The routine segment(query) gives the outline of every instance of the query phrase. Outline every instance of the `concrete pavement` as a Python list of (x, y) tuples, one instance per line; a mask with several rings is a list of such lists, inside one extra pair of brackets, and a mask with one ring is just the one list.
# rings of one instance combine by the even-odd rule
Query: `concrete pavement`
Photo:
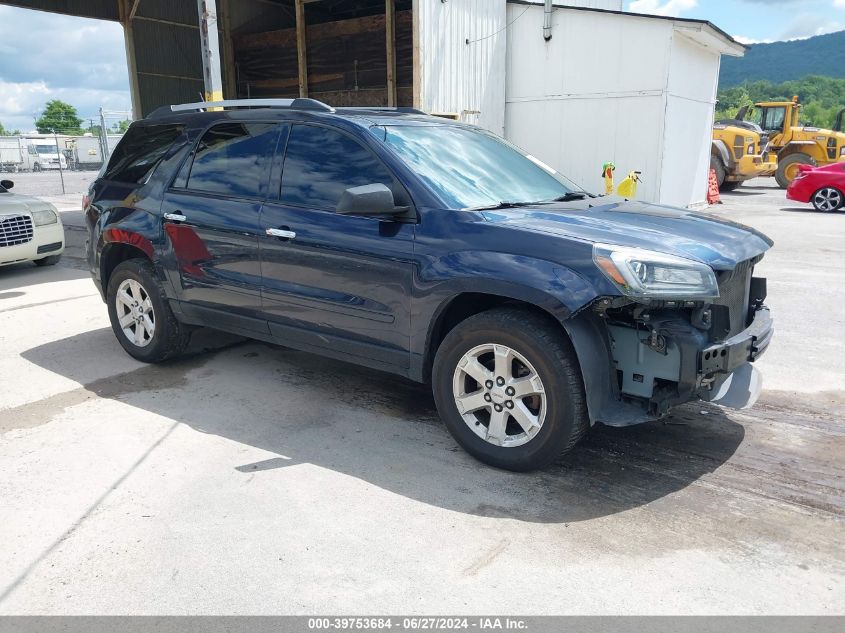
[(597, 428), (573, 453), (545, 472), (519, 475), (486, 468), (460, 450), (439, 422), (428, 389), (391, 376), (285, 349), (202, 332), (187, 358), (161, 366), (144, 366), (125, 355), (110, 330), (105, 308), (71, 247), (64, 265), (46, 270), (24, 265), (0, 271), (0, 613), (197, 614), (327, 613), (631, 613), (843, 613), (845, 559), (841, 536), (845, 522), (841, 309), (844, 213), (827, 216), (787, 209), (781, 191), (759, 184), (728, 197), (716, 214), (741, 220), (771, 234), (778, 244), (762, 264), (779, 331), (762, 365), (768, 387), (758, 408), (737, 414), (708, 405), (685, 406), (666, 423), (622, 429)]

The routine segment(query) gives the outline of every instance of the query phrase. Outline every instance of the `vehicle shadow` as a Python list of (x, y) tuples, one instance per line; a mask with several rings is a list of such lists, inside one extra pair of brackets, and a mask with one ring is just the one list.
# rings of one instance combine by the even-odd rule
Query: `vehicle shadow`
[[(308, 463), (350, 475), (397, 494), (456, 512), (534, 522), (575, 522), (601, 517), (642, 506), (684, 488), (728, 461), (744, 439), (744, 427), (725, 416), (719, 408), (701, 404), (683, 407), (667, 421), (619, 429), (598, 426), (571, 452), (545, 471), (523, 474), (495, 470), (474, 460), (455, 444), (438, 417), (429, 388), (394, 376), (284, 348), (252, 342), (221, 341), (219, 333), (201, 334), (186, 357), (163, 365), (150, 365), (95, 381), (85, 379), (104, 358), (82, 358), (77, 362), (66, 362), (69, 350), (114, 348), (114, 354), (122, 353), (109, 328), (102, 328), (33, 348), (21, 354), (28, 361), (80, 383), (90, 392), (184, 423), (200, 432), (212, 434), (270, 452), (276, 456), (253, 463), (218, 464), (256, 477), (267, 471)], [(43, 409), (44, 422), (62, 411)]]
[(845, 209), (839, 209), (835, 211), (817, 211), (813, 206), (808, 204), (808, 206), (804, 207), (784, 207), (780, 209), (782, 211), (798, 213), (808, 213), (817, 215), (821, 215), (842, 214), (845, 210)]
[(729, 198), (734, 196), (739, 197), (755, 196), (767, 194), (769, 190), (765, 189), (749, 189), (745, 190), (741, 189), (736, 189), (730, 192), (720, 192), (721, 197)]

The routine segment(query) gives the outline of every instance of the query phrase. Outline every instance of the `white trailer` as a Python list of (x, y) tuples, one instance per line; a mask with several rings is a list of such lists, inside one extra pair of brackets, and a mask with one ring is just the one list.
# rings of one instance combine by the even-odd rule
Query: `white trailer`
[(99, 169), (104, 161), (101, 138), (86, 133), (86, 135), (72, 139), (69, 143), (72, 151), (73, 163), (74, 168), (80, 170), (90, 170)]
[(26, 150), (21, 138), (16, 136), (2, 136), (0, 139), (0, 171), (9, 172), (18, 172), (25, 168), (25, 160)]

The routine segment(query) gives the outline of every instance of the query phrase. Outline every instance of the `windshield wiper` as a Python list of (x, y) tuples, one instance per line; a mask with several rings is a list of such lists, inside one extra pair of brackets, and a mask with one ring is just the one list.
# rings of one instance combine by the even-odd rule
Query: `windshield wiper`
[(558, 197), (553, 200), (555, 202), (565, 202), (585, 199), (589, 194), (583, 191), (572, 191)]
[(516, 201), (500, 201), (500, 202), (492, 204), (473, 207), (467, 207), (462, 210), (467, 211), (475, 211), (494, 210), (516, 208), (541, 204), (545, 203), (542, 201), (526, 201), (522, 202)]

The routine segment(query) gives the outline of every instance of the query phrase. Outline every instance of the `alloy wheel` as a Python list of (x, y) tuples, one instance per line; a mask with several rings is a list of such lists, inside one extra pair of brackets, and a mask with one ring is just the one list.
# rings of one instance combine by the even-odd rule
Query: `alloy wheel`
[(115, 299), (116, 313), (121, 330), (130, 342), (139, 347), (144, 347), (150, 344), (153, 339), (155, 328), (155, 316), (149, 295), (141, 284), (133, 279), (126, 279), (119, 285)]
[(542, 427), (546, 417), (547, 401), (542, 380), (536, 370), (529, 361), (515, 350), (503, 345), (489, 343), (477, 346), (471, 349), (462, 356), (453, 374), (453, 395), (458, 411), (469, 428), (477, 435), (486, 441), (497, 446), (512, 447), (523, 445), (535, 437)]
[(823, 188), (814, 194), (813, 203), (816, 208), (822, 211), (833, 211), (839, 208), (842, 203), (842, 194), (837, 190), (833, 188)]

